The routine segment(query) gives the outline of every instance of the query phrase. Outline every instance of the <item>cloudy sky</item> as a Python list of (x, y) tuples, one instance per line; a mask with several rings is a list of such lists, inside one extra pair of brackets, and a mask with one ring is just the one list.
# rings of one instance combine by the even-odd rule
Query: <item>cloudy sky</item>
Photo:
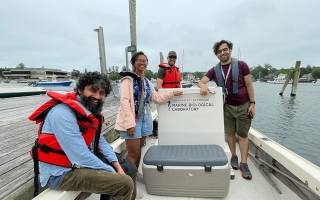
[[(270, 0), (266, 1), (254, 0), (226, 0), (222, 1), (206, 0), (136, 0), (137, 40), (138, 50), (144, 51), (149, 59), (148, 69), (156, 73), (160, 61), (159, 52), (163, 52), (165, 57), (170, 50), (175, 50), (178, 54), (180, 68), (183, 64), (183, 71), (206, 71), (219, 61), (212, 52), (213, 44), (222, 39), (228, 39), (234, 43), (233, 56), (238, 58), (241, 53), (241, 58), (251, 67), (268, 63), (277, 69), (294, 67), (296, 60), (301, 60), (302, 68), (307, 65), (320, 66), (320, 0)], [(73, 69), (95, 71), (100, 69), (97, 32), (92, 31), (100, 26), (104, 28), (104, 33), (107, 67), (125, 65), (125, 47), (131, 45), (130, 34), (129, 5), (128, 0), (81, 0), (54, 0), (50, 1), (36, 0), (0, 0), (0, 67), (14, 68), (20, 63), (24, 63), (26, 67), (39, 67), (54, 68), (69, 71)]]

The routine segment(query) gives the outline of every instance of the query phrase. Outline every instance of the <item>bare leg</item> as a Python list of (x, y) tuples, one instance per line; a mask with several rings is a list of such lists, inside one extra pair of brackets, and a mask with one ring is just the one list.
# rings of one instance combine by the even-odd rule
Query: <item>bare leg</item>
[(235, 134), (228, 134), (228, 138), (227, 141), (228, 139), (228, 143), (232, 156), (234, 156), (235, 158), (236, 154), (236, 145)]
[(130, 161), (138, 168), (139, 166), (141, 154), (141, 139), (137, 138), (138, 139), (128, 139), (126, 140), (126, 144), (128, 152), (126, 159)]
[(138, 168), (140, 163), (141, 157), (141, 148), (144, 143), (146, 139), (146, 136), (142, 136), (144, 137), (140, 138), (140, 144), (139, 145), (140, 149), (140, 153), (138, 161), (138, 165), (137, 168)]
[(244, 138), (243, 138), (239, 136), (239, 144), (241, 155), (241, 163), (247, 163), (248, 151), (249, 146), (249, 142), (248, 137)]

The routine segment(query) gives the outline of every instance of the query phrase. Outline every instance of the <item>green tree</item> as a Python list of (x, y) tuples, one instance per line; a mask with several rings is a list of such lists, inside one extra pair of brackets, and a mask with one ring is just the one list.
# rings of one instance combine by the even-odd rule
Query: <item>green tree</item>
[(312, 72), (312, 68), (309, 63), (306, 67), (306, 68), (308, 71), (308, 73), (311, 73)]
[(154, 72), (153, 74), (153, 78), (156, 79), (157, 79), (157, 73), (159, 72)]
[(285, 69), (283, 68), (281, 69), (276, 72), (276, 76), (278, 76), (280, 74), (287, 74), (288, 75), (290, 73), (291, 69)]
[(307, 68), (300, 68), (300, 73), (299, 78), (300, 78), (305, 74), (309, 74), (309, 72)]
[(24, 63), (19, 63), (16, 68), (19, 69), (24, 69), (25, 67)]
[(150, 70), (145, 70), (144, 73), (145, 77), (149, 79), (150, 81), (153, 76), (153, 72)]
[(113, 72), (114, 73), (111, 73), (108, 75), (110, 80), (113, 80), (114, 81), (119, 79), (119, 75), (118, 74)]
[(266, 63), (264, 67), (265, 69), (270, 70), (272, 69), (272, 66), (271, 65)]
[(71, 73), (71, 77), (74, 78), (78, 78), (80, 75), (80, 71), (78, 70), (73, 69)]
[(120, 71), (126, 71), (126, 66), (124, 66), (126, 65), (122, 66), (122, 70)]
[(319, 79), (320, 77), (320, 67), (318, 68), (316, 68), (313, 70), (311, 75), (312, 75), (314, 79)]
[(200, 78), (200, 79), (204, 76), (205, 72), (199, 72), (197, 71), (192, 74), (196, 77), (194, 78)]

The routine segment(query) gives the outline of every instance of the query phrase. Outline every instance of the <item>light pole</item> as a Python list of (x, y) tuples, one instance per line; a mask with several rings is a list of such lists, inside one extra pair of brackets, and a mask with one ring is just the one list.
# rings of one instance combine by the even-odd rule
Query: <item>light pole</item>
[(125, 47), (125, 51), (126, 61), (126, 71), (129, 71), (128, 58), (128, 47)]
[[(136, 28), (136, 0), (129, 0), (129, 8), (130, 24), (130, 28), (131, 42), (131, 46), (135, 46), (136, 47), (134, 51), (131, 51), (131, 56), (135, 53), (137, 52), (137, 45)], [(135, 67), (133, 65), (132, 67), (132, 71), (135, 71)]]
[(100, 25), (98, 29), (94, 29), (95, 33), (96, 31), (98, 35), (99, 54), (101, 72), (102, 74), (106, 74), (107, 75), (106, 59), (105, 52), (104, 38), (103, 29)]
[(161, 51), (160, 54), (160, 63), (163, 63), (164, 61), (164, 57)]

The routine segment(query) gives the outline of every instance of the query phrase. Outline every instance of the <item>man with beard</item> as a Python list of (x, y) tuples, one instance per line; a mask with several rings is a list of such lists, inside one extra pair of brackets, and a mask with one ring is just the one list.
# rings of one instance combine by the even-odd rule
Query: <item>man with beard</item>
[(177, 55), (175, 51), (170, 51), (168, 54), (167, 61), (169, 62), (165, 63), (160, 63), (159, 65), (159, 69), (157, 75), (157, 90), (163, 88), (180, 88), (181, 86), (180, 84), (181, 80), (181, 76), (179, 70), (179, 69), (175, 64), (177, 59)]
[(135, 184), (137, 169), (131, 162), (122, 159), (120, 164), (118, 158), (109, 144), (105, 139), (101, 133), (101, 129), (104, 119), (101, 113), (104, 101), (106, 97), (111, 91), (111, 84), (106, 75), (94, 72), (90, 72), (81, 76), (75, 88), (75, 93), (69, 93), (63, 94), (51, 91), (46, 92), (52, 99), (47, 102), (38, 108), (34, 113), (29, 116), (29, 119), (41, 123), (38, 132), (38, 137), (31, 153), (35, 163), (35, 196), (38, 194), (38, 184), (37, 180), (38, 174), (38, 161), (40, 168), (40, 182), (42, 187), (47, 186), (53, 189), (70, 191), (78, 191), (101, 194), (101, 199), (106, 199), (113, 198), (126, 200), (135, 199), (136, 195)]
[(233, 45), (230, 41), (222, 40), (219, 42), (215, 43), (213, 49), (215, 54), (220, 61), (215, 67), (211, 68), (199, 82), (197, 87), (200, 87), (200, 95), (206, 95), (212, 91), (205, 85), (211, 80), (214, 80), (218, 86), (222, 87), (225, 98), (224, 113), (224, 120), (225, 134), (227, 134), (227, 140), (232, 155), (230, 163), (233, 169), (239, 169), (238, 158), (236, 152), (236, 142), (235, 134), (237, 133), (239, 140), (239, 145), (241, 156), (240, 169), (242, 173), (242, 177), (246, 179), (252, 179), (252, 176), (247, 164), (248, 150), (249, 145), (248, 134), (251, 124), (251, 122), (255, 115), (255, 106), (254, 89), (252, 84), (250, 70), (247, 64), (244, 62), (231, 57)]

